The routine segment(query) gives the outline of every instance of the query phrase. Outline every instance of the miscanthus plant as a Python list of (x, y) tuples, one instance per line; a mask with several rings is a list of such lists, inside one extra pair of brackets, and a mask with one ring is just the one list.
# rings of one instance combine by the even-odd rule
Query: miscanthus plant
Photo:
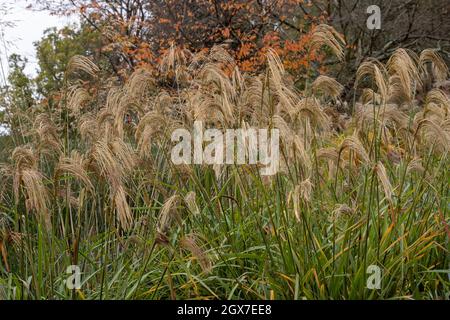
[[(162, 60), (158, 77), (145, 69), (136, 70), (124, 85), (118, 85), (116, 79), (103, 80), (100, 69), (87, 58), (75, 56), (68, 69), (59, 107), (50, 110), (36, 105), (29, 114), (17, 113), (22, 129), (13, 149), (7, 150), (10, 161), (1, 165), (0, 210), (0, 299), (446, 299), (450, 291), (449, 220), (449, 194), (450, 100), (445, 93), (436, 89), (425, 91), (425, 81), (447, 79), (449, 69), (434, 51), (426, 50), (419, 55), (399, 48), (385, 65), (373, 59), (362, 63), (357, 72), (356, 91), (362, 93), (357, 101), (339, 102), (342, 86), (334, 79), (324, 75), (308, 80), (301, 91), (290, 82), (276, 53), (268, 51), (266, 71), (258, 75), (242, 74), (223, 47), (215, 47), (208, 53), (194, 54), (173, 47)], [(219, 129), (250, 127), (280, 129), (280, 171), (272, 176), (261, 176), (256, 165), (174, 165), (170, 160), (171, 132), (177, 128), (190, 129), (196, 120)], [(338, 58), (342, 57), (343, 39), (329, 26), (319, 26), (311, 40), (311, 49), (328, 46)], [(69, 290), (66, 281), (72, 274), (67, 272), (69, 266), (79, 266), (81, 286)], [(379, 268), (381, 280), (377, 289), (367, 285), (373, 267)], [(349, 116), (336, 111), (337, 103), (350, 105)], [(418, 91), (423, 92), (424, 100), (418, 102), (415, 96)]]

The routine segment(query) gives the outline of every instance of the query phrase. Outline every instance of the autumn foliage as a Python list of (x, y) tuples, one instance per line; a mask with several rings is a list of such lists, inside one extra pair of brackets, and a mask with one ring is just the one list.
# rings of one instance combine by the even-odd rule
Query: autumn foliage
[[(215, 45), (222, 44), (226, 46), (241, 69), (247, 72), (260, 71), (264, 63), (264, 58), (269, 48), (273, 49), (279, 55), (287, 70), (297, 74), (305, 72), (310, 64), (321, 59), (315, 50), (308, 50), (307, 44), (310, 39), (310, 32), (314, 26), (326, 20), (325, 12), (317, 11), (315, 15), (303, 13), (302, 8), (312, 6), (307, 0), (285, 0), (281, 1), (243, 0), (228, 1), (222, 0), (166, 0), (146, 1), (140, 0), (128, 1), (79, 0), (74, 2), (77, 11), (96, 29), (101, 31), (106, 44), (103, 50), (113, 54), (121, 53), (117, 68), (122, 72), (132, 70), (139, 66), (145, 66), (155, 69), (159, 62), (159, 58), (173, 45), (195, 52), (206, 51)], [(65, 11), (75, 10), (72, 6)]]

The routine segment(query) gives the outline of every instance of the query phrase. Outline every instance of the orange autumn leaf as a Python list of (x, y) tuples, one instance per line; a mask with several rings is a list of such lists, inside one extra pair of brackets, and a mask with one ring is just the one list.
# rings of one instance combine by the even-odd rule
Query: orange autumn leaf
[(229, 38), (230, 36), (230, 32), (229, 28), (226, 28), (222, 29), (222, 34), (225, 38)]

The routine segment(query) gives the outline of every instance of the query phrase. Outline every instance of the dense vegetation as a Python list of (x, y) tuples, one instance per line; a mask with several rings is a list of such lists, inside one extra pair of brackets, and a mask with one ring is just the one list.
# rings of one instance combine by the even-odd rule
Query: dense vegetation
[[(36, 44), (37, 76), (25, 74), (26, 58), (10, 55), (7, 83), (0, 91), (0, 299), (450, 299), (449, 153), (450, 145), (449, 46), (446, 7), (441, 0), (381, 1), (383, 30), (367, 30), (365, 10), (372, 0), (290, 0), (276, 1), (173, 0), (161, 1), (132, 0), (36, 0), (32, 8), (46, 8), (57, 14), (75, 14), (81, 24), (48, 30)], [(261, 176), (261, 166), (248, 164), (208, 165), (175, 165), (170, 156), (176, 142), (170, 138), (175, 129), (193, 130), (194, 122), (201, 120), (206, 128), (228, 129), (247, 128), (279, 129), (280, 137), (280, 170), (273, 176)], [(81, 270), (81, 288), (70, 289), (66, 286), (75, 265)], [(381, 276), (380, 287), (372, 285), (377, 266)], [(12, 25), (0, 20), (0, 28)]]

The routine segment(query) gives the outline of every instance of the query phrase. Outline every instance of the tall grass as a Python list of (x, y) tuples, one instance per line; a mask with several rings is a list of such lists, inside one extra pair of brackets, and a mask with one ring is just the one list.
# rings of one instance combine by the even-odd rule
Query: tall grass
[[(450, 101), (444, 93), (435, 89), (427, 92), (425, 101), (418, 103), (414, 96), (426, 78), (448, 76), (448, 69), (436, 53), (428, 50), (419, 57), (405, 50), (397, 50), (386, 65), (374, 60), (365, 61), (358, 71), (357, 92), (364, 91), (359, 101), (349, 102), (354, 113), (347, 116), (335, 111), (342, 86), (330, 77), (322, 76), (299, 90), (290, 83), (276, 54), (268, 51), (267, 70), (259, 75), (242, 74), (224, 49), (216, 46), (209, 54), (194, 55), (173, 47), (162, 61), (158, 77), (146, 69), (137, 70), (124, 85), (102, 79), (101, 71), (86, 58), (74, 57), (66, 76), (66, 84), (59, 107), (51, 110), (38, 106), (20, 120), (30, 128), (13, 140), (25, 142), (11, 150), (10, 162), (1, 165), (0, 230), (0, 299), (445, 299), (450, 291), (449, 218), (449, 191)], [(172, 129), (182, 127), (190, 129), (194, 120), (203, 120), (207, 125), (225, 129), (242, 127), (279, 128), (281, 135), (281, 171), (273, 177), (261, 176), (257, 165), (174, 165), (170, 159)], [(340, 41), (329, 28), (321, 27), (315, 37), (314, 48), (329, 44), (337, 55), (341, 55)], [(82, 271), (82, 289), (68, 290), (66, 268), (77, 264)], [(367, 288), (369, 265), (380, 266), (382, 273), (381, 287), (377, 291)]]

